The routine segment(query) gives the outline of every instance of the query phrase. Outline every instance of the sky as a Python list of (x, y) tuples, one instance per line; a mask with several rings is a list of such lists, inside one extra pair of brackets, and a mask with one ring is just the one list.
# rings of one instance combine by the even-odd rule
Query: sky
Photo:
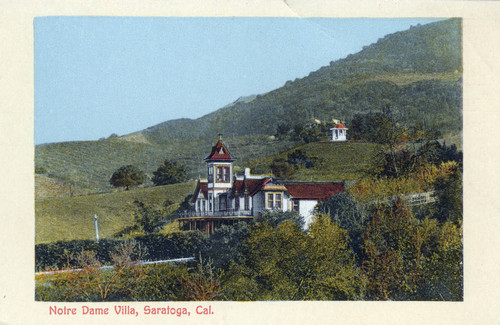
[(242, 96), (262, 94), (283, 86), (286, 81), (301, 78), (329, 63), (361, 50), (363, 46), (372, 44), (385, 35), (407, 29), (413, 25), (429, 23), (440, 19), (413, 19), (264, 18), (175, 18), (118, 17), (36, 17), (34, 23), (35, 55), (35, 144), (69, 141), (95, 140), (114, 134), (122, 135), (138, 131), (171, 119), (184, 118), (196, 119), (231, 103)]

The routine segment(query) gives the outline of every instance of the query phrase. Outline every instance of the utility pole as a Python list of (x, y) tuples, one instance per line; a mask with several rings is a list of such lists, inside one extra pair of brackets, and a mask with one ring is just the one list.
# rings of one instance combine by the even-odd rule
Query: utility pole
[(94, 221), (95, 229), (96, 241), (99, 242), (99, 234), (98, 223), (98, 219), (97, 215), (94, 215)]

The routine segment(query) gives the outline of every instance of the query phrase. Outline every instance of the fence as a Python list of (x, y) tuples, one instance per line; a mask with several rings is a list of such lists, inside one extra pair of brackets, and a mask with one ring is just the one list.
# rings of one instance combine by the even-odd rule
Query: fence
[(401, 198), (406, 201), (407, 205), (413, 206), (431, 203), (435, 202), (437, 200), (435, 191), (427, 191), (429, 192), (407, 194), (395, 196), (390, 197), (372, 201), (366, 203), (366, 204), (385, 203), (389, 203), (393, 202), (397, 198)]

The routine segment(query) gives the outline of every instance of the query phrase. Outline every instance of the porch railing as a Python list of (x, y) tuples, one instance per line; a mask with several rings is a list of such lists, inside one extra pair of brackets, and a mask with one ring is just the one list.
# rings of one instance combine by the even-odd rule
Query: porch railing
[(251, 210), (227, 210), (225, 211), (187, 211), (179, 213), (178, 216), (180, 218), (203, 217), (223, 217), (246, 216), (252, 216), (253, 214)]

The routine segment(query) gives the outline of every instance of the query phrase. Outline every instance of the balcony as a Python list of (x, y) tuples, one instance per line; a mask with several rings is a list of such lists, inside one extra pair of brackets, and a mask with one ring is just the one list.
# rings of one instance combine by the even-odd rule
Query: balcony
[(228, 210), (224, 211), (190, 211), (182, 212), (178, 214), (178, 218), (188, 218), (211, 217), (250, 217), (253, 215), (252, 210)]

